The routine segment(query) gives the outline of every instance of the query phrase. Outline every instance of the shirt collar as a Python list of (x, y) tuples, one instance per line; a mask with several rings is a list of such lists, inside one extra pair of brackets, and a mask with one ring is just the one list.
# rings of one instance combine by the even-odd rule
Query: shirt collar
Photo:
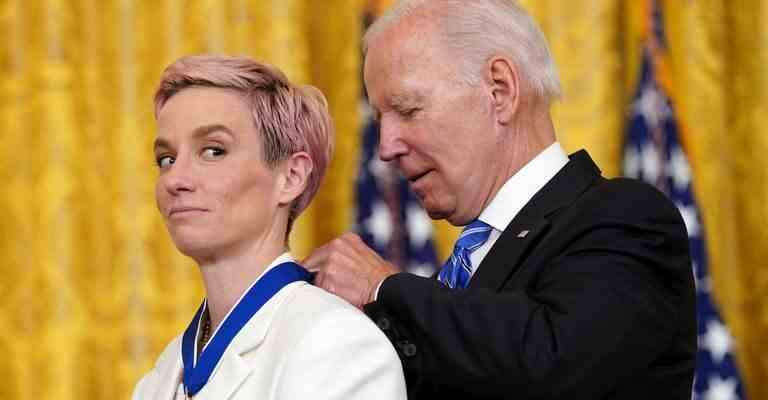
[(524, 206), (532, 199), (534, 195), (554, 177), (569, 161), (568, 156), (558, 142), (554, 142), (526, 164), (520, 170), (507, 180), (490, 203), (480, 214), (479, 219), (499, 231), (504, 231), (509, 224)]

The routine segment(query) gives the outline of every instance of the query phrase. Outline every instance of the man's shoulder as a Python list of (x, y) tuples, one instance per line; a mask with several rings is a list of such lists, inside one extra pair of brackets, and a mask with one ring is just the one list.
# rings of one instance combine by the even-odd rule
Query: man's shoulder
[(677, 208), (668, 197), (656, 188), (640, 180), (621, 177), (616, 178), (602, 178), (587, 190), (583, 194), (575, 204), (580, 208), (586, 209), (597, 215), (604, 214), (611, 215), (616, 213), (627, 216), (635, 215), (640, 216), (647, 214), (678, 214)]

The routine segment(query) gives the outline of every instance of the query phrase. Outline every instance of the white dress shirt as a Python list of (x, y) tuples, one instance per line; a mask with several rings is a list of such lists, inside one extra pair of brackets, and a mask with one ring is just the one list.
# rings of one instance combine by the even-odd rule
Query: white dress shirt
[[(490, 203), (481, 213), (478, 219), (489, 225), (493, 228), (487, 241), (470, 255), (470, 259), (473, 267), (470, 278), (474, 275), (482, 261), (508, 225), (526, 204), (532, 199), (534, 195), (550, 181), (569, 161), (567, 154), (558, 142), (554, 142), (525, 165), (504, 184)], [(378, 299), (378, 294), (383, 281), (375, 288), (374, 300)]]
[(487, 241), (470, 255), (473, 277), (482, 261), (508, 225), (537, 192), (543, 188), (568, 162), (569, 158), (559, 143), (554, 142), (525, 165), (504, 184), (493, 199), (477, 218), (493, 228)]

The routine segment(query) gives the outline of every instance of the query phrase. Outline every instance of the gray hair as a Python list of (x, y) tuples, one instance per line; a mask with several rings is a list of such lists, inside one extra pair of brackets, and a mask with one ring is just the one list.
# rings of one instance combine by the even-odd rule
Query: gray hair
[(375, 37), (387, 30), (405, 16), (412, 14), (419, 8), (429, 3), (434, 3), (432, 9), (440, 27), (443, 41), (449, 51), (460, 56), (459, 79), (469, 85), (477, 85), (480, 81), (480, 68), (493, 55), (506, 55), (521, 69), (521, 74), (541, 97), (549, 102), (559, 99), (561, 95), (561, 88), (557, 71), (545, 38), (535, 21), (513, 0), (400, 0), (368, 29), (363, 39), (363, 51), (366, 55), (370, 44)]

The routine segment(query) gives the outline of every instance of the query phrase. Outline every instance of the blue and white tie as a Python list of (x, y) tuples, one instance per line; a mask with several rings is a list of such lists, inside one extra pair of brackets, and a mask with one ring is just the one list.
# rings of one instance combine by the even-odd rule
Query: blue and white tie
[(455, 245), (451, 256), (444, 265), (438, 276), (438, 280), (451, 288), (467, 288), (471, 276), (472, 266), (470, 258), (471, 253), (483, 245), (487, 240), (492, 230), (490, 226), (479, 220), (475, 220), (464, 228)]

